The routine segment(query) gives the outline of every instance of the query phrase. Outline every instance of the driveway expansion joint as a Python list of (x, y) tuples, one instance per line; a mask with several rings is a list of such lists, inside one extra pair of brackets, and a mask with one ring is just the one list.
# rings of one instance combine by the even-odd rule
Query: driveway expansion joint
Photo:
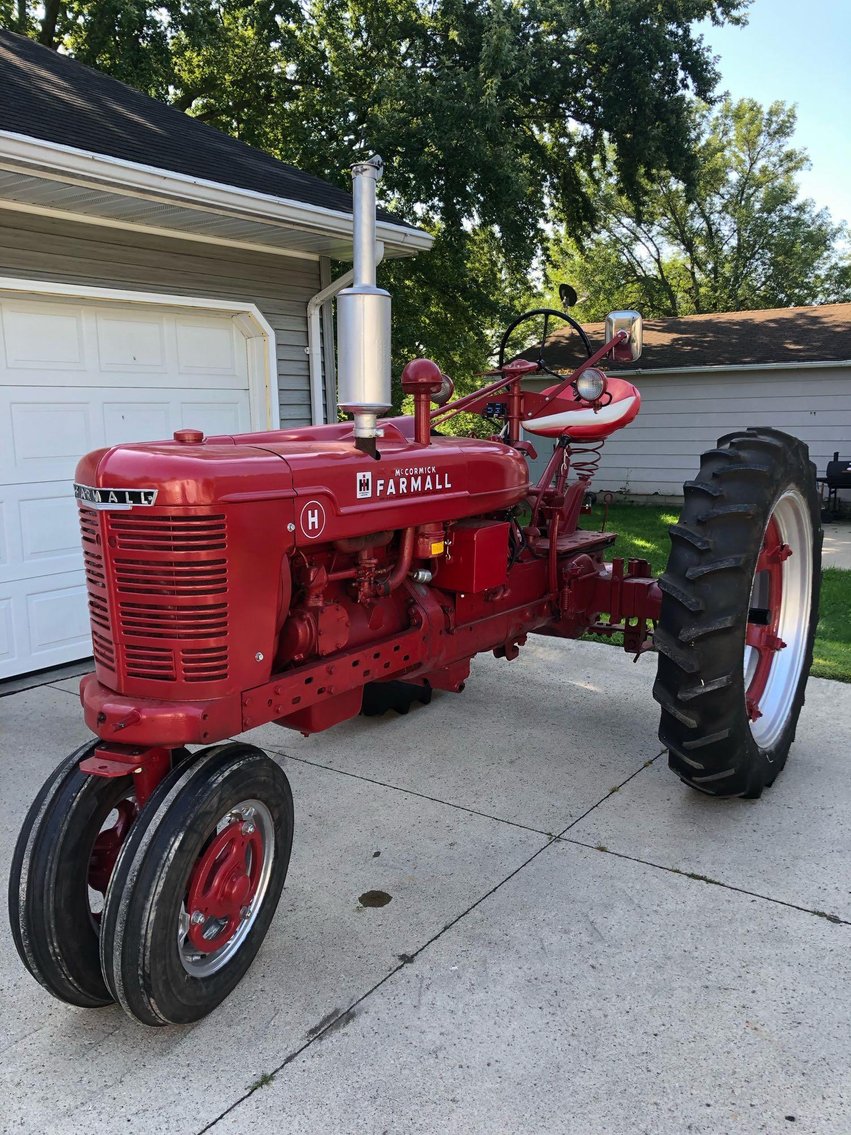
[(601, 844), (591, 844), (574, 837), (567, 837), (563, 833), (557, 837), (557, 841), (578, 846), (642, 865), (687, 879), (715, 886), (756, 899), (792, 909), (821, 918), (833, 924), (851, 926), (851, 921), (829, 912), (803, 906), (792, 902), (756, 892), (699, 873), (687, 871), (618, 851)]

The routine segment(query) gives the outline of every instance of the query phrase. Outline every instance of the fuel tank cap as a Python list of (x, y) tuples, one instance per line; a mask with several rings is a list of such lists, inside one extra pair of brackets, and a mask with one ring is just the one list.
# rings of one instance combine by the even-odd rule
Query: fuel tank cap
[(200, 430), (189, 428), (184, 428), (174, 432), (173, 437), (176, 442), (184, 444), (197, 444), (203, 442), (204, 438), (204, 433)]

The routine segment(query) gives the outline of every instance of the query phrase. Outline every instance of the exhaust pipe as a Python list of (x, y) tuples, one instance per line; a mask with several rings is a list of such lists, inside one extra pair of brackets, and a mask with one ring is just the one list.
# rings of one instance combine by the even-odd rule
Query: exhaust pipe
[(376, 241), (375, 186), (383, 171), (383, 160), (375, 154), (367, 161), (353, 166), (353, 284), (339, 293), (337, 298), (339, 406), (354, 416), (355, 447), (376, 458), (377, 416), (391, 407), (391, 302), (389, 293), (376, 286)]

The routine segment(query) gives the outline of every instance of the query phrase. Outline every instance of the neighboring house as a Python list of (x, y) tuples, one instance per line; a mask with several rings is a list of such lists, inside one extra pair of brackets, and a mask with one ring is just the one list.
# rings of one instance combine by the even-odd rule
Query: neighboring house
[[(351, 195), (281, 162), (43, 46), (0, 29), (0, 679), (62, 663), (91, 653), (76, 515), (69, 494), (76, 461), (84, 452), (117, 442), (168, 437), (180, 425), (221, 433), (321, 421), (334, 408), (333, 351), (322, 374), (321, 327), (330, 335), (330, 314), (321, 294), (331, 283), (331, 259), (351, 260)], [(408, 256), (431, 247), (430, 236), (382, 213), (376, 231), (386, 257)]]
[[(837, 449), (842, 457), (851, 456), (851, 304), (711, 314), (647, 320), (644, 324), (644, 353), (635, 364), (607, 368), (609, 373), (628, 377), (640, 390), (642, 402), (638, 419), (606, 441), (594, 489), (626, 492), (632, 496), (681, 497), (683, 482), (696, 474), (700, 453), (712, 447), (720, 435), (749, 426), (772, 426), (806, 441), (820, 476)], [(577, 335), (558, 329), (545, 356), (552, 369), (569, 371), (581, 361)], [(603, 343), (603, 324), (585, 327), (595, 348)], [(533, 440), (539, 452), (538, 468), (550, 453), (549, 446)], [(553, 378), (533, 380), (538, 389), (552, 384)]]

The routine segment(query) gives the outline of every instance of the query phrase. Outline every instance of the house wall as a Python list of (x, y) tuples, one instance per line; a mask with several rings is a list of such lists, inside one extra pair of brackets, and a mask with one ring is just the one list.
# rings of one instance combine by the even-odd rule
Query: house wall
[(52, 219), (31, 214), (0, 210), (0, 274), (36, 280), (170, 293), (204, 298), (249, 301), (256, 305), (275, 331), (282, 426), (310, 424), (310, 411), (306, 303), (320, 288), (320, 261), (257, 253), (233, 248)]
[[(632, 495), (681, 496), (683, 482), (696, 474), (700, 453), (713, 446), (720, 435), (753, 425), (771, 426), (805, 440), (820, 475), (824, 475), (826, 463), (837, 449), (842, 457), (851, 457), (851, 364), (828, 368), (724, 371), (700, 374), (631, 375), (642, 396), (641, 412), (633, 423), (606, 440), (594, 490), (628, 491)], [(540, 454), (534, 466), (542, 470), (552, 448), (544, 439), (532, 439)]]

